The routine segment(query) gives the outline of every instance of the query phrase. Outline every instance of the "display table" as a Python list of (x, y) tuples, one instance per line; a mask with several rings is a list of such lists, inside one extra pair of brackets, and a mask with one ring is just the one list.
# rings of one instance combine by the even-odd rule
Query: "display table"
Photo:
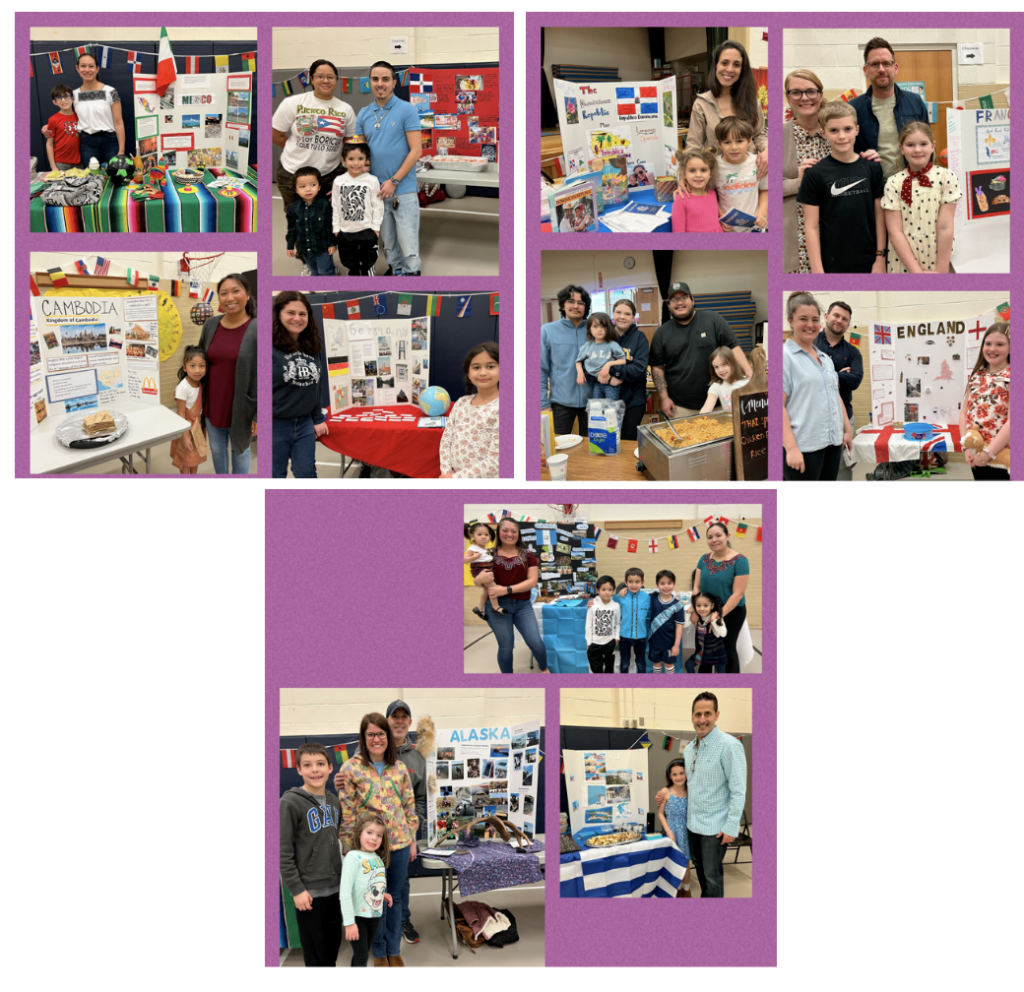
[[(620, 444), (620, 451), (618, 455), (590, 455), (588, 439), (584, 439), (574, 447), (555, 453), (567, 455), (567, 481), (573, 482), (584, 481), (649, 481), (646, 475), (636, 470), (638, 459), (634, 452), (639, 442), (622, 440)], [(541, 481), (551, 481), (550, 472), (545, 464), (541, 469)]]
[(499, 171), (467, 171), (432, 167), (417, 173), (417, 182), (421, 183), (448, 184), (466, 186), (491, 187), (495, 188), (499, 186)]
[[(182, 187), (169, 179), (163, 184), (164, 200), (134, 201), (129, 194), (131, 190), (141, 188), (140, 183), (118, 188), (108, 182), (98, 203), (76, 207), (46, 206), (38, 196), (30, 201), (30, 232), (92, 233), (121, 232), (222, 232), (256, 232), (257, 200), (254, 170), (249, 169), (247, 185), (236, 196), (222, 196), (223, 189), (208, 190), (205, 185), (194, 186), (195, 193), (184, 193)], [(204, 184), (220, 177), (242, 178), (242, 174), (232, 170), (215, 168), (204, 171)]]
[(57, 440), (54, 431), (66, 416), (51, 416), (31, 434), (30, 451), (30, 474), (46, 474), (80, 472), (110, 460), (121, 458), (123, 474), (138, 474), (134, 464), (134, 455), (138, 454), (145, 464), (145, 473), (150, 473), (150, 449), (179, 437), (189, 426), (189, 422), (161, 404), (127, 400), (116, 404), (108, 404), (105, 409), (120, 410), (129, 418), (129, 428), (122, 437), (111, 443), (90, 449), (67, 448)]
[(587, 848), (560, 856), (560, 896), (564, 898), (651, 897), (675, 897), (687, 868), (687, 861), (676, 845), (665, 836), (605, 850)]
[(414, 414), (418, 420), (403, 422), (356, 422), (338, 414), (326, 421), (329, 431), (318, 439), (327, 448), (342, 455), (341, 476), (346, 470), (345, 458), (384, 468), (406, 476), (418, 478), (438, 478), (440, 474), (439, 449), (443, 428), (419, 428), (416, 423), (423, 414), (419, 407), (407, 404), (369, 408), (376, 411)]
[[(598, 233), (621, 233), (614, 232), (604, 224), (601, 218), (606, 214), (612, 213), (625, 207), (630, 200), (641, 204), (658, 205), (653, 188), (640, 188), (635, 192), (630, 192), (627, 200), (622, 203), (606, 207), (604, 211), (598, 218)], [(667, 211), (667, 219), (650, 233), (671, 233), (671, 215), (673, 204), (671, 203), (661, 204)], [(541, 223), (541, 232), (552, 232), (551, 221)]]
[(916, 440), (905, 437), (903, 427), (895, 428), (891, 425), (880, 428), (869, 425), (859, 429), (852, 440), (851, 455), (855, 461), (869, 464), (919, 460), (923, 452), (962, 452), (958, 424), (934, 424), (931, 440)]
[[(443, 921), (447, 909), (452, 935), (452, 957), (458, 959), (458, 947), (454, 908), (454, 891), (457, 886), (464, 897), (475, 896), (482, 892), (500, 891), (526, 884), (534, 884), (542, 880), (545, 858), (543, 834), (534, 837), (534, 845), (540, 849), (530, 851), (529, 855), (516, 853), (507, 841), (481, 841), (477, 847), (466, 848), (470, 854), (445, 858), (420, 857), (424, 867), (442, 871), (441, 916)], [(464, 890), (461, 882), (464, 876), (466, 881)]]

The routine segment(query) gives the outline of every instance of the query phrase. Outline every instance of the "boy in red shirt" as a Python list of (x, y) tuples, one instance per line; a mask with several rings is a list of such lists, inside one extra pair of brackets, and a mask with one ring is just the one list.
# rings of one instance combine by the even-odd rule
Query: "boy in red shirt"
[(63, 171), (80, 166), (80, 141), (78, 133), (78, 118), (73, 106), (73, 91), (65, 85), (57, 85), (51, 92), (51, 99), (60, 112), (51, 116), (48, 121), (48, 128), (51, 133), (46, 142), (46, 148), (51, 170), (55, 169)]

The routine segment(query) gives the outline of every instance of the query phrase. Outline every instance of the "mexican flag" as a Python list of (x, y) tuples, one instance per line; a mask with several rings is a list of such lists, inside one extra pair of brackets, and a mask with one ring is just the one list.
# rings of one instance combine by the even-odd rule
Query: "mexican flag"
[(159, 95), (163, 96), (168, 87), (174, 83), (176, 79), (175, 63), (166, 29), (162, 26), (161, 30), (157, 69), (156, 90)]
[(139, 282), (140, 274), (138, 270), (128, 267), (126, 274), (126, 281), (128, 286), (138, 286)]

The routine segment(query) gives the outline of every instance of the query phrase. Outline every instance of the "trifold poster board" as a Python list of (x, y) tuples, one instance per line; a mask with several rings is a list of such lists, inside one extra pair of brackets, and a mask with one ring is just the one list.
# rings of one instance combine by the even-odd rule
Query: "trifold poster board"
[(1010, 213), (1010, 108), (974, 108), (964, 110), (949, 109), (946, 115), (948, 168), (956, 174), (963, 196), (956, 206), (954, 217), (954, 238), (958, 235), (965, 223)]
[(156, 293), (122, 297), (45, 295), (32, 298), (32, 357), (30, 367), (30, 392), (33, 430), (49, 415), (58, 416), (102, 408), (126, 399), (159, 403), (159, 319)]
[(463, 67), (459, 68), (412, 68), (408, 69), (409, 100), (420, 116), (424, 154), (483, 157), (497, 163), (499, 134), (499, 71), (497, 67)]
[(896, 421), (907, 423), (926, 422), (945, 424), (958, 422), (967, 378), (977, 359), (981, 340), (986, 330), (997, 318), (994, 310), (972, 321), (942, 320), (885, 325), (871, 324), (869, 347), (873, 422), (876, 427), (884, 427)]
[(443, 832), (437, 821), (452, 813), (464, 822), (500, 814), (532, 838), (537, 833), (544, 833), (543, 824), (537, 823), (537, 798), (540, 769), (540, 720), (535, 720), (513, 725), (484, 726), (462, 729), (443, 729), (436, 732), (435, 752), (427, 759), (427, 775), (435, 777), (440, 792), (427, 791), (428, 842), (435, 844)]
[(430, 367), (431, 317), (420, 317), (411, 319), (383, 318), (369, 321), (324, 319), (325, 348), (328, 368), (330, 405), (332, 415), (352, 407), (384, 406), (405, 403), (417, 404), (422, 392), (429, 384)]
[(226, 168), (246, 174), (252, 137), (250, 117), (253, 76), (251, 72), (181, 74), (162, 96), (156, 93), (156, 75), (138, 74), (133, 76), (136, 151), (142, 157), (144, 169), (160, 166), (201, 170), (211, 167)]
[[(678, 146), (676, 103), (676, 81), (674, 76), (655, 81), (595, 83), (576, 83), (560, 79), (554, 79), (555, 98), (568, 178), (588, 170), (589, 159), (621, 156), (626, 158), (628, 174), (643, 177), (642, 185), (650, 185), (644, 173), (652, 177), (675, 172), (676, 151)], [(636, 167), (643, 165), (643, 171), (637, 172)]]
[(582, 518), (571, 524), (561, 524), (540, 522), (527, 524), (521, 528), (521, 536), (526, 550), (537, 555), (540, 562), (539, 571), (541, 593), (566, 593), (572, 591), (574, 586), (596, 582), (598, 575), (597, 568), (595, 527)]
[(569, 810), (570, 827), (573, 834), (586, 827), (597, 825), (621, 826), (632, 823), (646, 823), (647, 799), (649, 795), (648, 751), (641, 747), (636, 749), (607, 751), (563, 751), (564, 774)]

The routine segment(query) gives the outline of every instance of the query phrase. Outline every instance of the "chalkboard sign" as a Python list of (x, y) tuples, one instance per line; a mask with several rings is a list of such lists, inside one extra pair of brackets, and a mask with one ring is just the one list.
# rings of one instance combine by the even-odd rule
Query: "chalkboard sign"
[(734, 456), (737, 481), (766, 481), (768, 477), (768, 394), (767, 389), (766, 354), (759, 345), (750, 353), (750, 362), (754, 373), (749, 383), (732, 393)]

